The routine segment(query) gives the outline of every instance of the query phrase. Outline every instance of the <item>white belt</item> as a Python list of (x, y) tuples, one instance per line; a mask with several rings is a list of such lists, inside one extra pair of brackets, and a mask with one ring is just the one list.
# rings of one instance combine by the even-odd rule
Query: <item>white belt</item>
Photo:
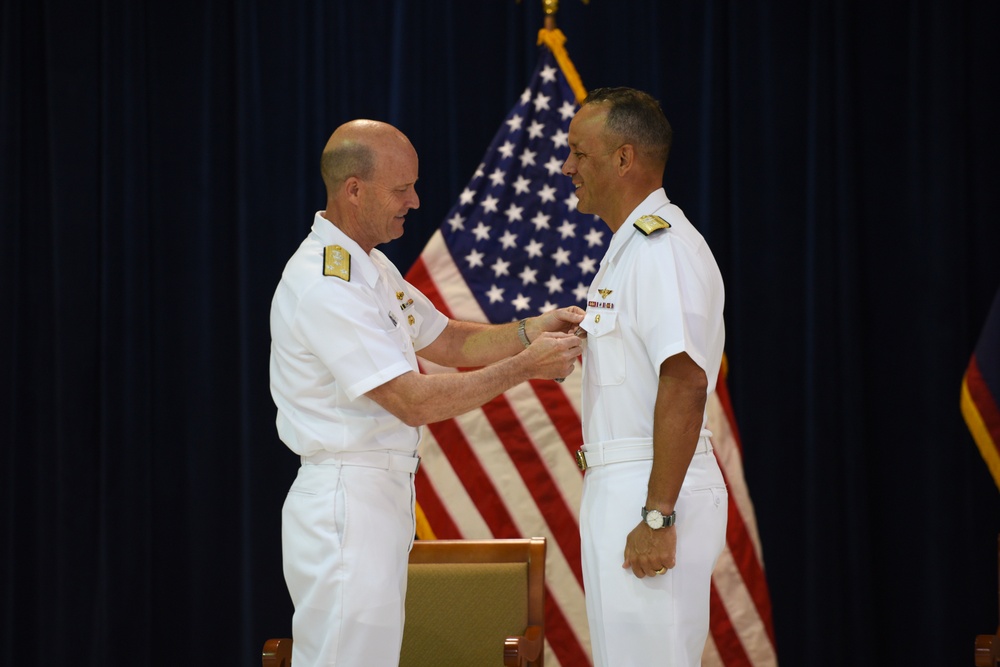
[(405, 472), (413, 474), (419, 469), (420, 458), (415, 454), (408, 454), (394, 451), (382, 450), (383, 451), (341, 452), (332, 452), (326, 451), (308, 456), (301, 456), (302, 464), (349, 466), (358, 466)]
[[(640, 439), (626, 439), (585, 445), (576, 454), (577, 467), (582, 471), (592, 467), (623, 462), (649, 460), (653, 458), (653, 443)], [(699, 454), (707, 453), (712, 451), (711, 440), (706, 436), (701, 436), (694, 453)]]

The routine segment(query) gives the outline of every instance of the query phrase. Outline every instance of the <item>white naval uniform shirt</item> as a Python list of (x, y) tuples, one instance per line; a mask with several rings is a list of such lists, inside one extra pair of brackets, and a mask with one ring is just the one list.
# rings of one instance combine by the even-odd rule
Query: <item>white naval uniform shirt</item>
[[(721, 363), (724, 344), (724, 288), (721, 274), (707, 243), (678, 207), (670, 203), (662, 188), (652, 193), (631, 214), (614, 235), (589, 292), (585, 319), (580, 326), (588, 332), (583, 362), (582, 412), (584, 445), (634, 438), (652, 439), (654, 407), (661, 363), (672, 355), (685, 351), (706, 373), (710, 392), (714, 390)], [(669, 222), (671, 227), (646, 237), (632, 225), (640, 216), (654, 214)]]
[[(323, 451), (395, 450), (415, 453), (421, 430), (407, 425), (363, 394), (408, 371), (418, 371), (415, 351), (431, 343), (446, 328), (447, 320), (424, 295), (406, 281), (384, 254), (374, 248), (369, 256), (351, 239), (318, 212), (310, 233), (287, 263), (272, 300), (270, 319), (271, 334), (270, 387), (277, 410), (276, 424), (280, 439), (295, 453), (307, 456)], [(350, 281), (324, 274), (324, 247), (339, 244), (350, 256)]]

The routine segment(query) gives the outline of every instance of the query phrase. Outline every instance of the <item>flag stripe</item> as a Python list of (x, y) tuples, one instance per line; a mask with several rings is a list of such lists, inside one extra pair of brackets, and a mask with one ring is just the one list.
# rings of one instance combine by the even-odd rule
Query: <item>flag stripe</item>
[[(425, 260), (435, 254), (425, 251), (415, 262), (406, 275), (406, 279), (417, 286), (421, 291), (435, 306), (441, 312), (450, 318), (456, 317), (451, 311), (448, 301), (444, 299), (438, 288), (437, 283), (430, 275)], [(440, 233), (435, 233), (434, 238), (440, 239)], [(450, 254), (444, 253), (450, 261)], [(467, 320), (472, 318), (462, 317)]]
[(982, 377), (975, 354), (972, 356), (963, 380), (960, 405), (966, 423), (993, 478), (996, 485), (1000, 488), (1000, 413)]
[(1000, 401), (1000, 315), (1000, 290), (998, 288), (963, 378), (960, 397), (960, 408), (969, 429), (999, 489), (1000, 487)]
[[(725, 617), (729, 622), (729, 627), (722, 623), (716, 623), (716, 619), (713, 615), (712, 632), (718, 642), (728, 646), (730, 642), (738, 642), (742, 652), (751, 658), (747, 664), (760, 666), (776, 664), (773, 639), (765, 633), (760, 631), (762, 623), (757, 607), (733, 558), (731, 550), (727, 547), (721, 555), (713, 573), (713, 587), (719, 595), (725, 610)], [(733, 636), (726, 636), (726, 632), (730, 632)]]
[(713, 581), (710, 590), (710, 601), (711, 633), (717, 653), (723, 664), (729, 667), (752, 664), (743, 648), (736, 631), (726, 609), (719, 591)]
[[(713, 636), (723, 665), (727, 666), (744, 664), (759, 667), (777, 665), (771, 606), (763, 565), (763, 558), (753, 507), (743, 474), (742, 459), (742, 444), (739, 439), (725, 375), (728, 364), (724, 363), (714, 392), (708, 400), (708, 417), (714, 449), (729, 490), (729, 509), (727, 529), (727, 546), (713, 573), (713, 586), (723, 603), (730, 611), (716, 619), (719, 608), (713, 607), (711, 624)], [(741, 658), (730, 655), (732, 641), (739, 641), (745, 650), (751, 648), (752, 661), (732, 662)], [(739, 640), (727, 636), (731, 631)]]
[[(546, 612), (546, 629), (547, 643), (558, 660), (559, 664), (568, 667), (590, 664), (589, 656), (572, 631), (570, 625), (561, 608), (555, 602), (547, 587), (545, 604)], [(546, 665), (551, 664), (550, 658), (546, 655)]]
[[(552, 382), (533, 380), (530, 383), (537, 396), (539, 401), (556, 427), (562, 441), (572, 456), (583, 443), (581, 422), (578, 410), (574, 406), (565, 392)], [(574, 373), (577, 377), (582, 373), (578, 366)]]
[(752, 548), (752, 543), (741, 515), (730, 496), (729, 507), (729, 520), (727, 528), (727, 541), (736, 567), (740, 573), (743, 584), (749, 591), (753, 602), (758, 610), (767, 610), (766, 614), (761, 614), (763, 623), (772, 644), (775, 643), (770, 613), (770, 601), (765, 575), (756, 554)]
[(429, 425), (431, 431), (439, 443), (447, 443), (447, 447), (441, 447), (452, 468), (461, 472), (461, 478), (466, 487), (477, 490), (475, 496), (470, 496), (479, 512), (489, 526), (494, 538), (511, 538), (522, 537), (516, 529), (515, 523), (505, 504), (456, 421), (450, 420)]
[[(418, 539), (460, 539), (462, 536), (441, 499), (438, 495), (434, 485), (430, 483), (426, 475), (417, 474), (415, 478), (416, 495), (419, 500), (419, 507), (429, 525), (427, 533), (421, 532), (421, 527), (418, 523), (417, 535)], [(433, 517), (433, 522), (429, 517)]]
[[(723, 382), (717, 382), (715, 396), (718, 400), (726, 419), (725, 427), (726, 426), (732, 439), (734, 447), (742, 459), (743, 451), (742, 444), (735, 418), (727, 383)], [(723, 366), (720, 372), (720, 377), (725, 378), (728, 368), (728, 360), (724, 360)]]
[[(753, 541), (743, 519), (744, 515), (737, 506), (735, 498), (730, 493), (729, 500), (729, 520), (726, 526), (726, 543), (735, 566), (739, 571), (743, 583), (750, 592), (753, 602), (758, 610), (772, 644), (774, 644), (774, 629), (771, 620), (771, 601), (763, 568), (753, 547)], [(729, 486), (729, 478), (723, 469), (723, 476)]]
[(1000, 437), (997, 437), (1000, 432), (1000, 408), (980, 368), (978, 358), (974, 355), (971, 359), (965, 377), (965, 381), (970, 399), (975, 408), (984, 429), (983, 435), (990, 441), (995, 448), (1000, 442)]
[[(447, 502), (447, 507), (440, 510), (447, 513), (447, 518), (455, 532), (447, 539), (488, 539), (493, 537), (493, 532), (478, 510), (457, 470), (453, 468), (433, 434), (428, 431), (420, 445), (421, 453), (421, 465), (417, 475), (434, 495)], [(424, 507), (429, 523), (436, 528), (437, 514), (438, 507)], [(424, 498), (418, 490), (418, 501), (424, 505)], [(447, 534), (438, 534), (438, 538), (444, 539)]]
[(555, 486), (546, 466), (538, 456), (538, 451), (530, 444), (530, 437), (514, 414), (506, 400), (500, 397), (483, 406), (483, 411), (496, 432), (505, 434), (504, 443), (522, 478), (543, 515), (550, 518), (550, 527), (553, 536), (566, 556), (581, 586), (583, 582), (580, 561), (580, 542), (575, 513), (568, 508), (562, 495)]

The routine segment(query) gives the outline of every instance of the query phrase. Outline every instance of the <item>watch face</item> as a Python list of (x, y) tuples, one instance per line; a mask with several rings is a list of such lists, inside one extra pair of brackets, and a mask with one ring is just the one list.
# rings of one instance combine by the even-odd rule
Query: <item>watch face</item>
[(663, 527), (664, 521), (663, 515), (657, 510), (654, 509), (647, 512), (645, 520), (650, 527), (655, 530)]

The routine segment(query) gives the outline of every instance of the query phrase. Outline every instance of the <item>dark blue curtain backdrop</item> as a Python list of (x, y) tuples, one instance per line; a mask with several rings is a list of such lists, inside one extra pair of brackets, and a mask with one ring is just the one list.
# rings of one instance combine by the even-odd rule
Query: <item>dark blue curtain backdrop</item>
[[(2, 665), (255, 665), (264, 639), (290, 633), (290, 607), (280, 567), (279, 513), (298, 461), (277, 439), (267, 377), (269, 301), (283, 265), (325, 202), (317, 160), (334, 127), (355, 116), (387, 120), (406, 132), (420, 152), (422, 208), (408, 218), (406, 236), (385, 249), (405, 272), (455, 200), (536, 64), (536, 33), (544, 21), (539, 0), (336, 1), (192, 0), (2, 0), (0, 22), (0, 439), (2, 446)], [(666, 190), (710, 240), (726, 278), (729, 382), (745, 448), (746, 475), (758, 513), (781, 662), (786, 666), (971, 665), (974, 636), (997, 628), (999, 496), (958, 409), (960, 379), (1000, 280), (998, 81), (1000, 4), (990, 1), (755, 0), (563, 0), (557, 20), (585, 86), (633, 85), (660, 97), (677, 135)]]

